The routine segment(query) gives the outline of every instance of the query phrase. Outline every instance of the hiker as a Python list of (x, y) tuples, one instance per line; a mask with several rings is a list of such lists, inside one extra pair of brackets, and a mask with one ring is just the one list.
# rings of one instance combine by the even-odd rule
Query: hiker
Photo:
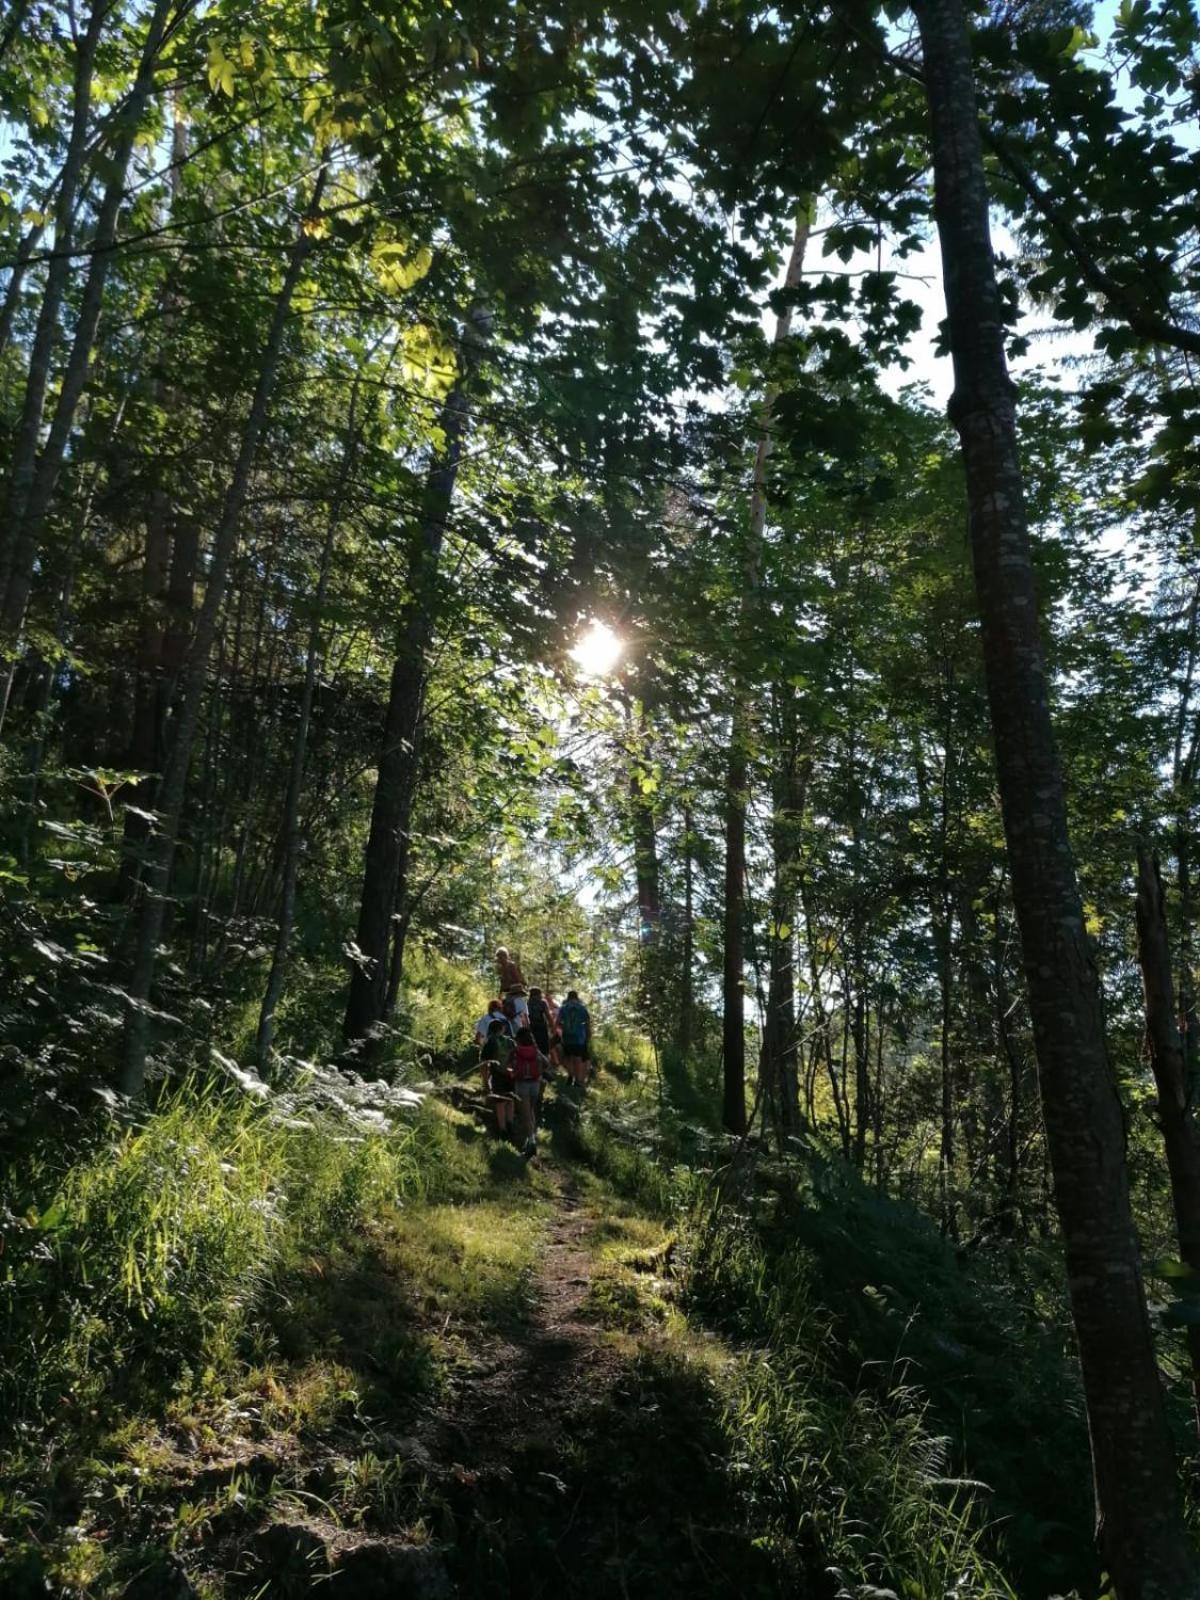
[(489, 1094), (494, 1107), (498, 1132), (503, 1136), (512, 1131), (515, 1114), (513, 1053), (515, 1048), (503, 1017), (492, 1022), (480, 1059), (485, 1093)]
[(495, 955), (500, 993), (506, 994), (515, 989), (524, 987), (524, 980), (519, 965), (505, 947), (499, 947)]
[(534, 986), (530, 988), (528, 1000), (528, 1025), (539, 1051), (548, 1058), (552, 1056), (553, 1036), (553, 1029), (550, 1006), (540, 987)]
[[(474, 1040), (477, 1047), (481, 1047), (486, 1041), (489, 1033), (491, 1023), (496, 1020), (506, 1022), (503, 1003), (499, 998), (490, 1000), (487, 1014), (476, 1023), (474, 1031)], [(512, 1030), (508, 1028), (510, 1035)]]
[(514, 1054), (515, 1088), (520, 1114), (520, 1134), (524, 1135), (523, 1152), (527, 1157), (537, 1153), (537, 1111), (540, 1098), (542, 1077), (541, 1060), (532, 1032), (527, 1026), (518, 1031)]
[(530, 1021), (528, 1001), (524, 987), (518, 986), (506, 993), (503, 1004), (503, 1013), (510, 1023), (514, 1036), (521, 1027), (528, 1026)]
[(561, 1034), (559, 1027), (559, 1007), (548, 990), (542, 993), (548, 1010), (549, 1020), (550, 1049), (548, 1053), (551, 1062), (556, 1068), (562, 1066)]
[(571, 989), (559, 1011), (559, 1027), (561, 1031), (563, 1055), (570, 1081), (580, 1086), (586, 1085), (590, 1074), (589, 1055), (591, 1032), (590, 1015), (575, 989)]

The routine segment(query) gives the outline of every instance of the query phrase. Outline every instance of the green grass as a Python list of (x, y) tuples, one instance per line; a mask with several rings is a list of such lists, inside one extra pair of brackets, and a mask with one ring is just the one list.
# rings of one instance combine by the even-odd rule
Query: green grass
[[(861, 1595), (882, 1587), (907, 1600), (1031, 1600), (1091, 1584), (1085, 1447), (1051, 1291), (1028, 1275), (991, 1284), (914, 1212), (873, 1195), (843, 1164), (814, 1150), (785, 1166), (761, 1154), (731, 1170), (728, 1144), (701, 1119), (703, 1074), (673, 1063), (661, 1087), (643, 1048), (619, 1038), (587, 1093), (562, 1089), (549, 1118), (551, 1169), (540, 1172), (437, 1099), (415, 1107), (404, 1090), (289, 1065), (269, 1100), (230, 1072), (177, 1085), (137, 1122), (96, 1121), (6, 1172), (0, 1440), (0, 1586), (7, 1593), (115, 1597), (133, 1577), (167, 1586), (171, 1559), (181, 1559), (208, 1600), (229, 1600), (267, 1581), (304, 1591), (305, 1573), (254, 1542), (267, 1521), (319, 1519), (347, 1534), (434, 1542), (467, 1593), (621, 1594)], [(426, 1407), (451, 1405), (489, 1333), (519, 1345), (530, 1315), (543, 1232), (566, 1174), (592, 1264), (579, 1315), (600, 1350), (600, 1381), (571, 1390), (561, 1427), (533, 1429), (507, 1484), (457, 1485), (404, 1442)], [(418, 956), (405, 1017), (440, 1050), (477, 1000), (467, 977), (446, 1004), (440, 963)]]

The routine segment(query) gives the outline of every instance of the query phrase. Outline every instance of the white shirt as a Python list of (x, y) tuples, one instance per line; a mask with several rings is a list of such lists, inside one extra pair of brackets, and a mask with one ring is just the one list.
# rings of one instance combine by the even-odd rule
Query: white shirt
[(488, 1036), (490, 1025), (493, 1021), (500, 1020), (507, 1024), (507, 1020), (501, 1011), (491, 1011), (475, 1025), (475, 1040), (480, 1043), (486, 1042)]

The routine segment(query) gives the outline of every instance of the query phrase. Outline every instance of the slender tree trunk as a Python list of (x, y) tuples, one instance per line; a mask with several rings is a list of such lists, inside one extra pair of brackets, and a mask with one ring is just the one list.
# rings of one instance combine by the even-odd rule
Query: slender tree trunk
[[(149, 1008), (168, 889), (182, 814), (192, 750), (205, 696), (208, 664), (231, 564), (236, 550), (243, 509), (275, 386), (292, 301), (315, 241), (311, 232), (303, 225), (292, 245), (284, 278), (275, 302), (253, 398), (214, 538), (205, 594), (181, 676), (179, 707), (159, 789), (157, 831), (150, 841), (130, 979), (121, 1085), (127, 1096), (140, 1095), (144, 1086), (149, 1030)], [(327, 178), (328, 166), (322, 166), (310, 201), (306, 223), (318, 213)]]
[(628, 733), (633, 750), (629, 774), (629, 789), (639, 921), (639, 943), (644, 955), (652, 955), (658, 947), (662, 919), (655, 806), (652, 796), (643, 790), (642, 784), (648, 766), (640, 757), (647, 738), (645, 711), (639, 706), (628, 714)]
[(305, 671), (296, 729), (293, 739), (283, 817), (284, 853), (279, 917), (270, 970), (260, 1012), (255, 1052), (260, 1073), (269, 1065), (275, 1025), (275, 1013), (283, 991), (292, 934), (303, 834), (300, 824), (300, 812), (312, 710), (320, 658), (324, 603), (347, 489), (353, 473), (358, 444), (357, 415), (359, 384), (357, 378), (350, 395), (342, 468), (333, 498), (321, 554), (306, 654)]
[(21, 299), (21, 295), (30, 257), (37, 248), (45, 230), (43, 223), (36, 223), (22, 236), (0, 307), (0, 356), (7, 348), (11, 338), (13, 325)]
[(813, 1023), (816, 1046), (825, 1065), (835, 1112), (843, 1158), (849, 1161), (851, 1154), (851, 1129), (844, 1079), (840, 1079), (834, 1055), (829, 1015), (821, 989), (822, 973), (817, 957), (815, 925), (810, 891), (805, 875), (801, 873), (798, 883), (799, 900), (804, 920), (804, 942), (808, 960), (809, 983), (813, 1004)]
[(396, 905), (403, 907), (407, 886), (410, 826), (419, 762), (419, 745), (427, 656), (437, 616), (437, 584), (442, 546), (470, 419), (469, 385), (490, 328), (490, 315), (481, 308), (473, 312), (463, 340), (464, 371), (443, 409), (442, 426), (445, 443), (440, 459), (429, 475), (425, 502), (427, 510), (412, 540), (408, 577), (410, 596), (401, 625), (399, 646), (393, 669), (364, 868), (355, 962), (352, 969), (343, 1030), (347, 1042), (365, 1038), (386, 1016), (389, 948)]
[(683, 810), (684, 885), (684, 901), (678, 1024), (676, 1047), (681, 1058), (686, 1058), (692, 1047), (694, 999), (694, 861), (691, 808), (686, 803)]
[[(169, 627), (169, 594), (173, 567), (172, 530), (179, 520), (165, 486), (159, 481), (152, 491), (145, 529), (142, 586), (142, 604), (134, 695), (133, 724), (127, 758), (128, 768), (141, 773), (159, 772), (163, 752), (162, 736), (166, 710), (165, 653)], [(137, 853), (150, 828), (147, 813), (150, 796), (147, 792), (142, 805), (126, 808), (118, 883), (120, 898), (129, 899), (136, 885), (138, 869)], [(174, 335), (179, 311), (177, 273), (171, 272), (162, 298), (164, 331), (159, 340), (160, 360)], [(177, 205), (181, 191), (181, 164), (186, 155), (186, 129), (176, 105), (172, 141), (171, 205)], [(154, 403), (161, 404), (168, 396), (162, 376), (155, 376), (149, 387)]]
[[(49, 262), (28, 365), (21, 412), (14, 439), (3, 525), (0, 529), (0, 612), (5, 602), (20, 532), (34, 478), (41, 429), (62, 303), (70, 276), (74, 222), (89, 125), (95, 60), (103, 25), (110, 9), (107, 0), (95, 0), (86, 27), (77, 41), (73, 81), (71, 123), (54, 212), (54, 247)], [(5, 704), (13, 677), (0, 660), (0, 694)], [(0, 634), (0, 651), (15, 652), (16, 641)], [(3, 720), (4, 704), (0, 704), (0, 725)]]
[(0, 639), (14, 649), (23, 627), (35, 565), (43, 533), (90, 368), (116, 234), (120, 205), (125, 193), (128, 165), (143, 113), (153, 87), (155, 70), (175, 0), (157, 0), (147, 31), (134, 84), (121, 113), (120, 130), (111, 159), (112, 171), (102, 199), (76, 327), (46, 443), (40, 453), (23, 511), (12, 532), (7, 581), (0, 612)]
[(772, 877), (770, 908), (768, 995), (761, 1067), (776, 1123), (782, 1138), (795, 1133), (800, 1125), (795, 1003), (796, 981), (796, 882), (799, 827), (805, 805), (808, 773), (807, 765), (802, 769), (798, 746), (795, 705), (789, 686), (772, 685), (774, 735), (777, 753), (774, 775), (771, 831)]
[(1185, 1534), (1128, 1193), (1122, 1113), (1108, 1059), (1098, 978), (1088, 944), (1068, 830), (1062, 781), (1050, 717), (1016, 432), (1014, 392), (1006, 369), (1002, 307), (991, 253), (987, 196), (968, 27), (960, 0), (913, 0), (923, 45), (932, 138), (935, 197), (955, 380), (951, 414), (963, 446), (985, 668), (1014, 898), (1023, 945), (1047, 1136), (1089, 1417), (1097, 1503), (1097, 1536), (1118, 1600), (1183, 1600), (1200, 1592), (1196, 1563)]
[(867, 1039), (867, 1004), (865, 990), (865, 976), (857, 954), (854, 959), (854, 975), (855, 991), (852, 1006), (847, 995), (847, 1010), (851, 1023), (850, 1030), (854, 1049), (855, 1075), (854, 1137), (853, 1156), (855, 1166), (861, 1171), (865, 1170), (868, 1139), (872, 1124), (870, 1060)]
[[(134, 684), (133, 723), (127, 754), (127, 766), (142, 775), (158, 771), (162, 753), (161, 747), (162, 659), (166, 631), (164, 604), (171, 569), (170, 499), (161, 487), (154, 488), (145, 526), (138, 650)], [(123, 820), (122, 856), (116, 888), (121, 899), (130, 897), (137, 879), (138, 853), (149, 830), (148, 793), (137, 806), (127, 807)]]
[[(739, 1136), (746, 1131), (744, 950), (746, 841), (751, 723), (750, 683), (744, 679), (735, 685), (725, 786), (725, 846), (723, 950), (723, 1124), (727, 1130)], [(769, 387), (764, 406), (754, 462), (746, 542), (740, 620), (743, 629), (752, 621), (756, 607), (767, 505), (766, 476), (772, 441), (769, 425), (773, 395)], [(797, 221), (784, 287), (791, 290), (799, 284), (811, 225), (811, 211), (806, 207)], [(791, 331), (792, 309), (789, 305), (777, 318), (773, 344), (783, 346)]]
[(1178, 1010), (1182, 1023), (1187, 1092), (1190, 1101), (1195, 1096), (1200, 1075), (1200, 1015), (1198, 1011), (1195, 982), (1194, 923), (1194, 900), (1192, 882), (1190, 793), (1191, 781), (1189, 777), (1187, 808), (1182, 808), (1177, 827), (1177, 883), (1179, 898), (1178, 977)]
[[(1164, 1143), (1181, 1260), (1195, 1272), (1200, 1273), (1200, 1133), (1195, 1124), (1189, 1097), (1186, 1053), (1175, 1013), (1171, 953), (1164, 891), (1157, 862), (1147, 847), (1139, 845), (1136, 914), (1139, 965), (1142, 974), (1149, 1053), (1158, 1096), (1158, 1115)], [(1188, 1324), (1187, 1332), (1197, 1424), (1200, 1428), (1200, 1326)]]
[(748, 768), (745, 752), (747, 732), (743, 719), (735, 713), (725, 780), (725, 823), (722, 1050), (723, 1080), (722, 1124), (731, 1133), (740, 1136), (746, 1132), (744, 975), (745, 853)]

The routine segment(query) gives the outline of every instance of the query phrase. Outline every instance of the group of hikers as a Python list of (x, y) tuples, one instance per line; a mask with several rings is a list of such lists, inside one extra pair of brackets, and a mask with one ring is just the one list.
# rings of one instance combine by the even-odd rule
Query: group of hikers
[(496, 953), (499, 996), (490, 1002), (487, 1014), (475, 1025), (475, 1043), (480, 1049), (480, 1068), (483, 1088), (495, 1110), (497, 1128), (501, 1135), (515, 1139), (527, 1157), (536, 1154), (539, 1112), (549, 1071), (563, 1066), (571, 1083), (583, 1087), (590, 1078), (591, 1021), (589, 1011), (573, 988), (559, 1006), (549, 993), (534, 985), (527, 988), (518, 963), (503, 946)]

